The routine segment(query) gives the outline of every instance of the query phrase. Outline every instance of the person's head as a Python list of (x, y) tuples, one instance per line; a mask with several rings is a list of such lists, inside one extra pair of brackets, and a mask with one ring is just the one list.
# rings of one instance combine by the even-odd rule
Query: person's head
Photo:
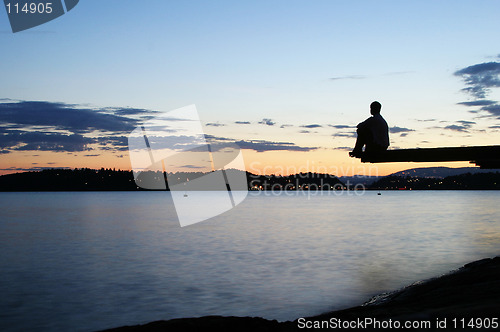
[(373, 115), (380, 114), (381, 108), (381, 104), (377, 101), (375, 101), (370, 104), (370, 113)]

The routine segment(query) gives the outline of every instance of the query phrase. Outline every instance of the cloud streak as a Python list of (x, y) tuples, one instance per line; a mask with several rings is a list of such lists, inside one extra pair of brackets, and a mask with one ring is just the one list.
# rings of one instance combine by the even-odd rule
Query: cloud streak
[(133, 117), (143, 117), (149, 114), (147, 110), (131, 108), (112, 108), (92, 109), (66, 103), (39, 101), (15, 101), (8, 99), (0, 103), (0, 148), (2, 154), (18, 151), (38, 151), (75, 152), (92, 150), (94, 144), (104, 150), (126, 150), (127, 141), (125, 136), (139, 124), (139, 119)]
[(242, 149), (248, 150), (252, 150), (257, 152), (280, 151), (291, 151), (306, 152), (316, 150), (319, 148), (317, 147), (306, 147), (298, 146), (294, 143), (290, 142), (276, 142), (264, 140), (234, 140), (230, 138), (224, 137), (220, 137), (209, 135), (205, 135), (208, 143), (215, 146), (218, 144), (224, 145), (224, 143), (233, 142), (237, 145)]
[(323, 125), (315, 124), (311, 124), (309, 125), (302, 125), (301, 127), (310, 129), (317, 128), (321, 128), (322, 126)]
[(8, 124), (12, 123), (26, 127), (33, 126), (43, 126), (52, 128), (56, 130), (64, 130), (75, 133), (87, 133), (92, 131), (117, 132), (125, 132), (132, 131), (139, 121), (132, 118), (108, 113), (105, 109), (101, 110), (96, 110), (80, 108), (76, 105), (55, 102), (35, 101), (21, 101), (19, 102), (0, 103), (0, 124)]
[(460, 105), (471, 107), (481, 107), (478, 109), (470, 110), (471, 113), (477, 113), (481, 112), (486, 113), (486, 117), (495, 117), (500, 119), (500, 103), (497, 101), (485, 99), (490, 93), (492, 88), (496, 88), (500, 87), (500, 62), (488, 62), (474, 65), (464, 68), (455, 72), (454, 75), (461, 77), (464, 81), (467, 87), (461, 90), (472, 95), (477, 100), (457, 103)]
[(485, 111), (490, 114), (490, 115), (498, 118), (499, 120), (500, 118), (500, 104), (497, 103), (497, 104), (490, 105), (482, 107), (481, 110)]
[[(15, 167), (11, 167), (9, 168), (0, 168), (0, 171), (14, 171), (19, 172), (38, 171), (42, 171), (46, 169), (52, 169), (55, 167), (39, 167), (25, 168)], [(72, 169), (69, 167), (56, 167), (59, 169)]]
[(459, 105), (470, 106), (468, 107), (479, 106), (487, 106), (491, 105), (496, 104), (496, 102), (491, 100), (474, 100), (476, 101), (462, 102), (458, 103)]
[(394, 127), (390, 127), (389, 132), (393, 134), (400, 133), (406, 133), (414, 131), (415, 130), (403, 127), (393, 126)]
[(333, 81), (342, 80), (353, 80), (366, 79), (367, 77), (368, 76), (360, 75), (348, 75), (344, 76), (340, 76), (328, 78)]
[(298, 146), (293, 143), (289, 142), (274, 142), (262, 140), (251, 140), (249, 141), (236, 141), (236, 143), (240, 148), (244, 149), (253, 150), (257, 152), (276, 151), (285, 151), (306, 152), (316, 150), (319, 148), (317, 147), (304, 147)]
[(461, 125), (449, 125), (443, 128), (446, 129), (459, 132), (468, 132), (468, 127)]
[(257, 123), (262, 124), (270, 126), (273, 126), (277, 123), (272, 120), (272, 119), (265, 118), (263, 119)]
[(356, 128), (356, 126), (344, 125), (327, 125), (330, 127), (337, 129), (343, 129)]
[(347, 151), (352, 151), (353, 149), (352, 147), (342, 146), (340, 147), (336, 147), (332, 149), (336, 150)]
[(338, 132), (340, 133), (335, 133), (330, 136), (337, 137), (357, 138), (357, 134), (354, 132), (348, 132), (350, 133), (342, 132)]
[(500, 63), (496, 62), (490, 62), (486, 63), (481, 63), (464, 68), (455, 72), (454, 75), (460, 77), (464, 80), (467, 87), (461, 90), (471, 94), (474, 98), (483, 99), (489, 93), (491, 88), (496, 87), (500, 87)]

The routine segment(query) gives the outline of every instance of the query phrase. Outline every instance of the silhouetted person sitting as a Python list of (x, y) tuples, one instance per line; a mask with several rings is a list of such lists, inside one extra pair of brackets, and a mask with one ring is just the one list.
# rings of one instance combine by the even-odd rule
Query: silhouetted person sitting
[(375, 101), (370, 104), (370, 112), (372, 116), (363, 122), (357, 125), (357, 140), (353, 151), (348, 154), (352, 157), (361, 157), (363, 150), (363, 146), (365, 146), (365, 154), (375, 154), (387, 150), (389, 143), (389, 133), (388, 124), (380, 114), (381, 106), (379, 102)]

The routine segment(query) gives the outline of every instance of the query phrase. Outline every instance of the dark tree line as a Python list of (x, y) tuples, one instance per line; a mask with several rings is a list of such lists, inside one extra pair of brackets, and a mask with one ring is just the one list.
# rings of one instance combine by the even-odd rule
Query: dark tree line
[[(50, 169), (12, 174), (0, 176), (0, 191), (131, 191), (144, 190), (137, 185), (132, 171), (127, 171), (101, 168), (100, 170), (83, 168), (79, 169)], [(260, 175), (244, 172), (248, 185), (248, 190), (325, 190), (340, 189), (344, 186), (337, 177), (328, 174), (302, 173), (288, 176)], [(167, 178), (176, 183), (197, 179), (207, 173), (198, 172), (181, 172), (164, 174), (160, 172), (154, 172), (153, 176), (160, 182)], [(167, 189), (169, 181), (165, 181)]]
[[(137, 185), (132, 171), (127, 171), (102, 168), (99, 170), (83, 168), (81, 169), (49, 169), (37, 171), (18, 173), (0, 176), (0, 191), (131, 191), (144, 190)], [(385, 177), (373, 183), (368, 189), (381, 190), (398, 190), (402, 189), (411, 190), (500, 190), (500, 172), (495, 172), (473, 174), (469, 173), (441, 178), (390, 176)], [(243, 172), (247, 180), (248, 190), (277, 190), (281, 191), (296, 190), (344, 190), (349, 183), (344, 184), (335, 176), (329, 174), (307, 173), (302, 173), (285, 176), (273, 175), (257, 175), (247, 172)], [(168, 191), (168, 182), (180, 183), (198, 178), (206, 174), (201, 172), (181, 172), (165, 174), (157, 171), (154, 175), (160, 182), (164, 180)], [(170, 180), (165, 182), (165, 177)]]

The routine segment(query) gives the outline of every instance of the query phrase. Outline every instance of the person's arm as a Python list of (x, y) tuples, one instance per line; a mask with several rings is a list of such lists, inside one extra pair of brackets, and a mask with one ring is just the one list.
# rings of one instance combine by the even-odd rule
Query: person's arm
[(359, 129), (363, 129), (369, 127), (370, 123), (373, 118), (374, 117), (371, 117), (362, 122), (357, 125), (358, 130)]

